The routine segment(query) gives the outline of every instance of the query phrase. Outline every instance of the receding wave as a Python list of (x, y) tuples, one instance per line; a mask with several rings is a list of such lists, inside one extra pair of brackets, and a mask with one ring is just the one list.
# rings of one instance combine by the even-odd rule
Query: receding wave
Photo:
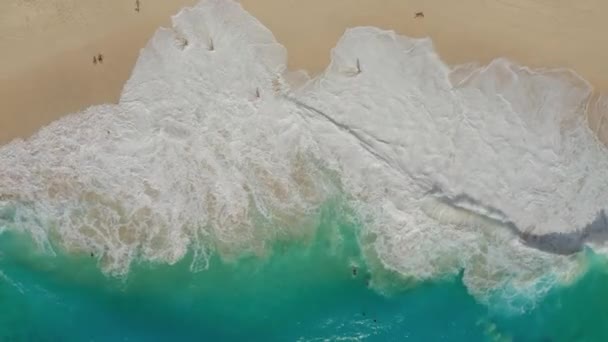
[(440, 60), (429, 39), (413, 39), (371, 27), (348, 29), (332, 51), (331, 62), (325, 72), (312, 79), (286, 70), (286, 51), (265, 27), (234, 2), (209, 0), (174, 16), (172, 29), (159, 29), (143, 50), (117, 105), (95, 106), (52, 123), (27, 140), (16, 140), (0, 148), (0, 228), (31, 233), (42, 248), (94, 253), (105, 273), (125, 275), (135, 259), (174, 264), (190, 251), (194, 253), (193, 270), (204, 270), (212, 253), (229, 259), (245, 252), (264, 255), (274, 239), (301, 238), (314, 234), (314, 212), (326, 201), (339, 198), (364, 226), (359, 243), (388, 269), (422, 281), (464, 270), (464, 283), (480, 300), (506, 288), (541, 296), (553, 283), (571, 280), (582, 268), (578, 252), (591, 245), (599, 254), (606, 248), (607, 227), (604, 211), (608, 205), (608, 149), (598, 140), (607, 101), (593, 96), (591, 85), (569, 70), (532, 70), (499, 58), (486, 66), (465, 65), (451, 68)]

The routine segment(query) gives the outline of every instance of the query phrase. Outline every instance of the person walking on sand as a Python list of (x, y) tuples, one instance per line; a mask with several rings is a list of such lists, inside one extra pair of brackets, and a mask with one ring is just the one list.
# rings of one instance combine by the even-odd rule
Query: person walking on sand
[(97, 57), (97, 61), (98, 59), (99, 63), (103, 63), (103, 58), (104, 58), (102, 54), (100, 52)]
[(93, 64), (96, 65), (97, 63), (97, 56), (94, 56), (93, 60)]

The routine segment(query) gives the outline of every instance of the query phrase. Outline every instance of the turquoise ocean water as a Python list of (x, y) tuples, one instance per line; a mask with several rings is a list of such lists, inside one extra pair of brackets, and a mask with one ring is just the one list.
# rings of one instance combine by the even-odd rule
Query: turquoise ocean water
[(187, 258), (173, 265), (138, 264), (124, 278), (103, 276), (91, 255), (49, 255), (36, 247), (27, 236), (7, 231), (0, 236), (0, 304), (0, 341), (273, 341), (346, 340), (389, 341), (608, 341), (608, 311), (604, 308), (608, 301), (608, 269), (598, 257), (589, 254), (589, 270), (578, 281), (563, 288), (555, 288), (536, 306), (518, 314), (502, 309), (499, 301), (483, 306), (468, 294), (459, 276), (422, 283), (411, 282), (372, 265), (359, 248), (359, 225), (348, 218), (333, 204), (322, 208), (315, 238), (304, 241), (277, 241), (267, 256), (243, 256), (237, 260), (223, 261), (215, 256), (206, 271), (191, 272)]

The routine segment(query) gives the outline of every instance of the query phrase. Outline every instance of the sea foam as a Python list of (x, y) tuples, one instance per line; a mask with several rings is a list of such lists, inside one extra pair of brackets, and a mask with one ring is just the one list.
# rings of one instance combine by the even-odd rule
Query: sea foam
[(531, 70), (500, 58), (485, 66), (465, 65), (451, 68), (440, 60), (429, 39), (413, 39), (371, 27), (348, 29), (333, 50), (329, 67), (313, 80), (286, 71), (286, 51), (266, 28), (234, 2), (207, 0), (174, 16), (172, 29), (159, 29), (142, 52), (117, 105), (95, 106), (52, 123), (27, 140), (16, 140), (0, 148), (0, 228), (30, 232), (43, 248), (93, 252), (106, 272), (125, 275), (134, 259), (174, 263), (191, 250), (195, 256), (194, 269), (205, 269), (211, 252), (228, 258), (246, 252), (264, 254), (273, 238), (311, 235), (314, 212), (323, 202), (340, 195), (365, 225), (365, 242), (387, 268), (420, 281), (464, 270), (464, 282), (479, 299), (508, 287), (541, 295), (555, 281), (566, 281), (579, 271), (577, 252), (587, 245), (603, 251), (607, 227), (603, 212), (608, 205), (608, 152), (587, 124), (587, 113), (605, 109), (604, 98), (591, 100), (592, 87), (569, 70)]

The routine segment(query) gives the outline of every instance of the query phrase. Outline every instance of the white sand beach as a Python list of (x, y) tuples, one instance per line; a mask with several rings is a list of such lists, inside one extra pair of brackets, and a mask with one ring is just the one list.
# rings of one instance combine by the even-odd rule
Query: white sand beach
[[(312, 74), (319, 72), (328, 64), (330, 51), (347, 27), (367, 25), (388, 29), (413, 37), (430, 36), (442, 58), (450, 64), (474, 62), (486, 63), (497, 57), (506, 57), (531, 67), (564, 67), (574, 69), (600, 91), (608, 92), (608, 46), (605, 35), (608, 30), (608, 22), (602, 16), (608, 12), (608, 2), (597, 0), (465, 0), (456, 2), (443, 0), (331, 0), (242, 0), (242, 5), (272, 31), (277, 38), (288, 49), (290, 69), (305, 69)], [(182, 7), (193, 4), (196, 0), (163, 1), (141, 0), (139, 12), (135, 11), (135, 1), (52, 0), (44, 1), (7, 0), (0, 3), (0, 49), (3, 53), (0, 69), (0, 144), (18, 137), (25, 137), (57, 118), (95, 104), (116, 102), (124, 83), (128, 78), (140, 50), (158, 26), (169, 26), (170, 17)], [(589, 119), (592, 128), (603, 136), (608, 137), (608, 124), (601, 125), (601, 110)], [(105, 57), (102, 64), (93, 64), (93, 56), (100, 53)], [(414, 18), (415, 12), (424, 12), (424, 18)]]

